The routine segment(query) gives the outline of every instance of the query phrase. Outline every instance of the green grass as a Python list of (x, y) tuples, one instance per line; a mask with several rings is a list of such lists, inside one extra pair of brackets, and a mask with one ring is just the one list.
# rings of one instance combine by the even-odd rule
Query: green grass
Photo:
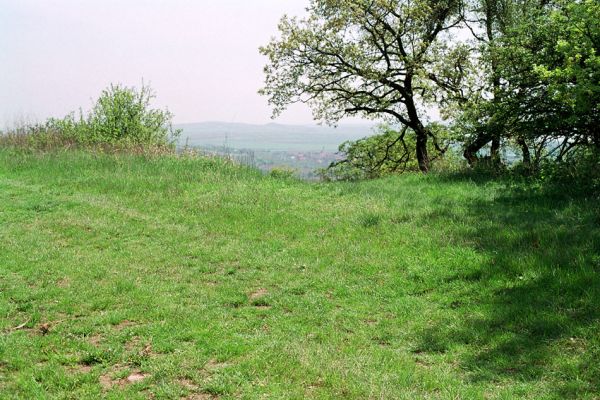
[[(219, 399), (333, 399), (484, 399), (600, 398), (600, 212), (597, 202), (522, 184), (471, 179), (467, 177), (409, 175), (370, 182), (318, 184), (265, 176), (215, 160), (92, 154), (76, 151), (38, 155), (0, 149), (0, 398)], [(125, 378), (135, 375), (141, 380), (130, 384)]]

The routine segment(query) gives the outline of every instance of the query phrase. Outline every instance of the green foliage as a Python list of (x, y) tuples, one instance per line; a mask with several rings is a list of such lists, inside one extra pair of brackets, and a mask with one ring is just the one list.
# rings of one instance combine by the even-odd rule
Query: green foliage
[(600, 99), (600, 32), (600, 2), (593, 0), (586, 0), (580, 2), (564, 1), (560, 2), (561, 7), (553, 10), (547, 18), (538, 27), (547, 44), (544, 49), (544, 55), (534, 67), (534, 71), (548, 84), (548, 91), (553, 98), (569, 106), (576, 114), (587, 113), (598, 106)]
[(466, 46), (449, 42), (446, 35), (460, 23), (460, 1), (450, 0), (439, 1), (423, 0), (366, 1), (362, 0), (312, 0), (307, 10), (307, 17), (302, 19), (284, 17), (279, 24), (280, 37), (261, 48), (261, 52), (270, 59), (265, 69), (265, 87), (259, 92), (267, 96), (276, 116), (290, 104), (303, 101), (312, 108), (315, 118), (332, 124), (347, 116), (359, 116), (384, 119), (392, 123), (411, 127), (416, 137), (414, 152), (421, 171), (428, 172), (430, 160), (427, 144), (434, 133), (426, 130), (427, 118), (423, 109), (441, 97), (450, 102), (460, 91), (466, 68), (470, 61)]
[(293, 169), (288, 167), (278, 167), (271, 169), (269, 172), (269, 176), (270, 176), (276, 179), (291, 179), (295, 177), (297, 173), (298, 172)]
[[(419, 171), (419, 164), (414, 156), (416, 147), (416, 137), (413, 131), (406, 127), (399, 130), (389, 125), (383, 125), (379, 127), (379, 133), (356, 141), (347, 141), (340, 145), (339, 149), (342, 159), (333, 163), (327, 168), (319, 171), (320, 176), (325, 180), (346, 180), (351, 181), (377, 178), (392, 174), (397, 174), (409, 171)], [(449, 147), (447, 143), (449, 134), (446, 128), (438, 124), (431, 124), (427, 129), (434, 133), (439, 146), (444, 146), (439, 156), (434, 161), (434, 166), (443, 159)], [(436, 153), (435, 143), (429, 142), (429, 153)]]
[(514, 25), (503, 40), (500, 54), (502, 58), (501, 73), (509, 83), (504, 89), (500, 108), (508, 121), (515, 121), (515, 131), (535, 145), (553, 140), (562, 142), (563, 146), (557, 154), (547, 152), (547, 156), (557, 156), (560, 161), (570, 150), (591, 145), (600, 146), (597, 124), (600, 114), (600, 63), (597, 54), (600, 50), (600, 28), (597, 23), (600, 13), (600, 7), (596, 1), (558, 1), (548, 7), (535, 9)]
[(545, 187), (549, 187), (561, 193), (568, 193), (579, 196), (592, 198), (600, 201), (600, 153), (593, 149), (585, 149), (577, 153), (560, 163), (558, 163), (547, 160), (540, 166), (539, 172), (535, 175)]
[(136, 144), (166, 145), (179, 132), (174, 132), (171, 127), (172, 115), (169, 111), (151, 108), (151, 100), (156, 96), (148, 86), (142, 86), (140, 90), (115, 85), (111, 85), (108, 89), (104, 90), (87, 118), (87, 136), (82, 139), (94, 142), (107, 143), (122, 142)]
[(344, 158), (333, 163), (328, 168), (321, 171), (321, 176), (328, 180), (349, 180), (372, 179), (398, 172), (418, 170), (418, 166), (411, 156), (415, 148), (415, 139), (413, 134), (407, 130), (400, 132), (388, 126), (383, 126), (378, 134), (355, 141), (347, 141), (340, 145), (339, 150)]
[[(415, 160), (420, 170), (426, 172), (433, 167), (429, 164), (444, 153), (436, 130), (429, 128), (421, 110), (434, 105), (453, 129), (453, 140), (464, 147), (464, 156), (470, 164), (500, 172), (504, 170), (501, 158), (507, 148), (521, 153), (525, 168), (535, 172), (544, 160), (560, 162), (583, 147), (593, 146), (600, 151), (600, 60), (599, 3), (594, 0), (572, 1), (565, 0), (537, 1), (505, 0), (423, 1), (364, 1), (312, 0), (305, 19), (283, 18), (279, 27), (281, 35), (260, 50), (270, 59), (265, 71), (265, 86), (260, 93), (267, 95), (276, 115), (291, 103), (306, 102), (311, 106), (317, 119), (332, 123), (347, 115), (377, 118), (411, 128), (411, 133), (400, 143), (392, 132), (369, 139), (346, 143), (339, 149), (346, 157), (321, 174), (326, 178), (351, 180), (376, 177), (403, 170), (414, 170)], [(464, 40), (465, 27), (473, 34), (470, 40)], [(478, 153), (489, 148), (489, 157)]]
[(600, 132), (597, 122), (600, 118), (600, 65), (599, 61), (600, 29), (597, 22), (600, 17), (600, 7), (597, 1), (570, 1), (522, 2), (515, 0), (474, 1), (480, 6), (471, 19), (480, 20), (489, 30), (486, 39), (479, 38), (482, 68), (482, 80), (488, 86), (477, 96), (470, 96), (464, 104), (464, 109), (455, 120), (461, 131), (467, 150), (476, 152), (495, 138), (504, 146), (517, 143), (527, 161), (530, 153), (532, 168), (537, 168), (543, 160), (562, 162), (569, 153), (590, 146), (600, 149)]
[(15, 133), (14, 137), (23, 136), (21, 141), (35, 147), (47, 147), (51, 144), (104, 145), (127, 147), (132, 146), (169, 147), (181, 132), (172, 128), (172, 114), (167, 110), (154, 109), (151, 104), (156, 95), (149, 86), (143, 85), (139, 90), (133, 87), (126, 87), (119, 85), (112, 85), (103, 91), (91, 110), (87, 114), (80, 110), (78, 115), (72, 113), (61, 119), (51, 118), (43, 124), (28, 126)]

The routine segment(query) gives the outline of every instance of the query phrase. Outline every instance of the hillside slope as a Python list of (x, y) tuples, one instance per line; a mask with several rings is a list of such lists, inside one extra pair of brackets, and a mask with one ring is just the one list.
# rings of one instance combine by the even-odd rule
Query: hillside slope
[(224, 399), (235, 398), (453, 399), (458, 398), (597, 398), (600, 394), (600, 221), (597, 204), (528, 187), (453, 177), (411, 175), (363, 183), (316, 184), (271, 178), (215, 160), (96, 155), (78, 152), (33, 155), (0, 149), (0, 398)]

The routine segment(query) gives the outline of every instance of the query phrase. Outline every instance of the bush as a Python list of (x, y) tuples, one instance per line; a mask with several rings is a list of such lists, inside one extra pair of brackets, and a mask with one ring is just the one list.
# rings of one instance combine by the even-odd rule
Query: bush
[(592, 148), (587, 150), (578, 152), (566, 160), (559, 162), (548, 160), (541, 165), (537, 177), (545, 187), (556, 189), (557, 193), (575, 195), (600, 199), (600, 153)]
[(119, 147), (139, 146), (144, 147), (164, 147), (171, 146), (181, 131), (172, 129), (172, 114), (167, 110), (153, 109), (150, 102), (156, 97), (151, 88), (144, 85), (139, 89), (117, 85), (112, 85), (103, 91), (95, 103), (91, 111), (85, 114), (80, 109), (79, 116), (72, 113), (61, 119), (51, 118), (43, 124), (30, 125), (6, 136), (13, 144), (21, 144), (26, 143), (32, 147), (45, 148), (51, 143), (65, 145), (79, 144), (86, 145), (109, 145)]
[(134, 88), (129, 88), (116, 85), (112, 85), (104, 90), (88, 117), (86, 122), (87, 134), (83, 139), (93, 142), (108, 143), (115, 143), (124, 142), (134, 144), (167, 145), (179, 132), (173, 131), (171, 122), (173, 115), (167, 110), (151, 109), (151, 101), (155, 96), (153, 92), (148, 86), (144, 86), (138, 91)]
[(291, 179), (295, 177), (297, 172), (293, 169), (288, 167), (275, 167), (269, 172), (269, 176), (276, 179)]

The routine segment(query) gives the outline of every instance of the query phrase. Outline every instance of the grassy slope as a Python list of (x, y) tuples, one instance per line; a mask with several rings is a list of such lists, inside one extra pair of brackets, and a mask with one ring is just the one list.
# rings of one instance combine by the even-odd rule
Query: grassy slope
[[(42, 156), (22, 155), (6, 150), (0, 151), (0, 398), (196, 398), (465, 398), (598, 398), (600, 394), (600, 214), (595, 203), (544, 194), (526, 187), (435, 177), (408, 176), (358, 184), (311, 184), (273, 179), (215, 161), (165, 158), (149, 160), (132, 156), (97, 156), (74, 152)], [(118, 380), (136, 372), (147, 378), (131, 385)]]

